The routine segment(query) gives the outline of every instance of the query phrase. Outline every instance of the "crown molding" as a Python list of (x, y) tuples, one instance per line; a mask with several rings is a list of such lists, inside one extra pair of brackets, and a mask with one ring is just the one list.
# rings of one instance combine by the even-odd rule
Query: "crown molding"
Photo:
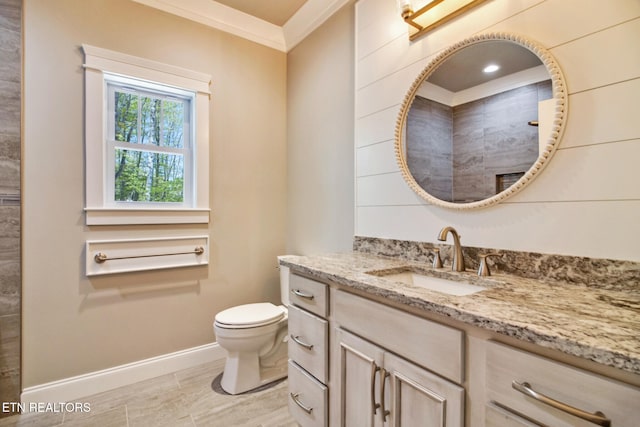
[(275, 25), (212, 0), (132, 0), (134, 1), (211, 27), (284, 52), (289, 51), (342, 7), (352, 0), (308, 0), (282, 27)]
[(353, 0), (309, 0), (282, 26), (286, 47), (285, 51), (289, 51), (321, 25), (335, 13), (345, 5)]

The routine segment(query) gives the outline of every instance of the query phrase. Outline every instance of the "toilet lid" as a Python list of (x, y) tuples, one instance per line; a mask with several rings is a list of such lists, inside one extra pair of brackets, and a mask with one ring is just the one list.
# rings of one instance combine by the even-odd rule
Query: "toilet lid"
[(219, 312), (215, 317), (215, 321), (220, 324), (236, 327), (253, 327), (273, 323), (283, 318), (285, 314), (282, 308), (269, 303), (254, 303), (233, 307)]

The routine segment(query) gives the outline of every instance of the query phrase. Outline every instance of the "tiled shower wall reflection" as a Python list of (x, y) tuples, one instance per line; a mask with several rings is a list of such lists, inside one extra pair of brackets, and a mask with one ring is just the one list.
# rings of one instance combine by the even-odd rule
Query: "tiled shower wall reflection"
[[(445, 201), (462, 202), (477, 201), (497, 194), (496, 180), (499, 175), (526, 172), (539, 156), (538, 128), (528, 125), (529, 121), (538, 121), (538, 102), (552, 97), (551, 80), (526, 85), (452, 107), (416, 95), (408, 114), (407, 141), (407, 163), (416, 181), (433, 196)], [(449, 145), (441, 142), (450, 141)]]
[[(20, 125), (21, 103), (21, 12), (22, 0), (0, 0), (0, 78), (0, 402), (17, 402), (20, 397), (20, 317), (21, 295), (20, 259), (20, 164), (21, 140)], [(0, 412), (0, 417), (11, 414)]]

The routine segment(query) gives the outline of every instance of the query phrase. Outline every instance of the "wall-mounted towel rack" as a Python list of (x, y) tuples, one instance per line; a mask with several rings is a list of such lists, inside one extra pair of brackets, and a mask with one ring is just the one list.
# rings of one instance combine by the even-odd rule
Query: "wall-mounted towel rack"
[(86, 276), (92, 276), (140, 271), (209, 265), (209, 236), (205, 235), (198, 236), (179, 236), (152, 238), (147, 237), (130, 239), (98, 240), (90, 240), (86, 242), (85, 256)]
[(197, 246), (193, 251), (183, 252), (164, 253), (158, 254), (137, 255), (133, 256), (109, 257), (106, 253), (99, 252), (95, 254), (94, 259), (96, 263), (103, 263), (110, 260), (115, 260), (128, 259), (141, 258), (160, 257), (164, 256), (181, 255), (194, 254), (198, 255), (202, 255), (205, 251), (202, 246)]

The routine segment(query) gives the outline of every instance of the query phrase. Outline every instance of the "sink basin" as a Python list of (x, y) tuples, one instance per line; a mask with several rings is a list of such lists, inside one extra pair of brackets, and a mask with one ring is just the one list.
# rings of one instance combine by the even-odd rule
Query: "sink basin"
[(393, 272), (376, 272), (370, 273), (378, 276), (393, 281), (415, 286), (450, 295), (461, 296), (473, 294), (484, 290), (487, 288), (465, 282), (451, 280), (447, 279), (423, 274), (411, 271), (405, 271), (399, 272), (395, 271)]

